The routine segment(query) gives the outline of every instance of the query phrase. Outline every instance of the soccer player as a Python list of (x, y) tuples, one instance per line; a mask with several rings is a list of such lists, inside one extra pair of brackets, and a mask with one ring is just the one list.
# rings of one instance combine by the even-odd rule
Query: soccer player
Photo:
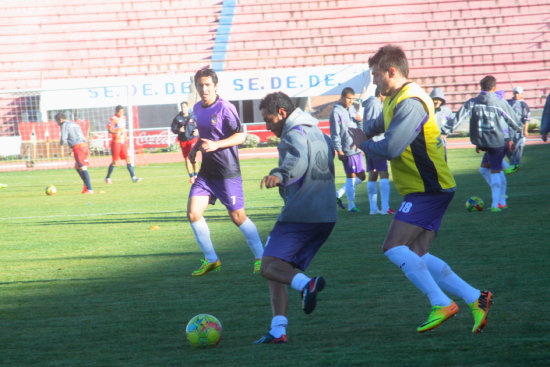
[(194, 82), (201, 100), (194, 107), (199, 135), (199, 140), (191, 150), (189, 157), (192, 163), (195, 162), (196, 154), (199, 148), (202, 153), (202, 164), (198, 175), (190, 190), (187, 211), (187, 216), (199, 245), (203, 252), (205, 257), (200, 268), (192, 273), (193, 276), (201, 276), (211, 271), (220, 269), (221, 263), (213, 247), (208, 226), (203, 216), (205, 210), (209, 204), (214, 204), (217, 198), (225, 206), (233, 223), (239, 227), (255, 257), (254, 273), (259, 273), (263, 248), (256, 226), (246, 215), (244, 207), (244, 199), (239, 159), (238, 146), (245, 141), (245, 134), (240, 120), (234, 105), (218, 96), (217, 92), (218, 78), (214, 70), (205, 68), (198, 71), (194, 77)]
[[(387, 160), (384, 159), (380, 160), (371, 158), (366, 155), (366, 161), (368, 176), (367, 186), (370, 208), (370, 215), (383, 214), (381, 215), (393, 214), (396, 212), (389, 207), (389, 199), (390, 193), (389, 178)], [(369, 127), (382, 113), (385, 96), (381, 95), (379, 89), (376, 87), (375, 95), (368, 98), (363, 104), (364, 109), (363, 116), (363, 130), (368, 131)], [(381, 210), (378, 208), (377, 199), (377, 183), (378, 177), (380, 177), (379, 186), (380, 186)]]
[(329, 119), (330, 125), (330, 133), (334, 147), (337, 152), (339, 160), (342, 161), (346, 176), (346, 183), (336, 193), (336, 200), (338, 205), (344, 210), (344, 206), (341, 199), (345, 192), (348, 202), (348, 211), (354, 213), (360, 212), (355, 203), (355, 187), (366, 179), (365, 170), (362, 151), (351, 148), (352, 142), (348, 132), (348, 128), (358, 128), (357, 122), (360, 122), (362, 118), (357, 112), (353, 106), (353, 102), (355, 98), (355, 92), (351, 87), (347, 87), (342, 90), (340, 99), (334, 106)]
[(514, 151), (507, 150), (506, 155), (509, 160), (510, 166), (504, 169), (505, 174), (512, 174), (517, 172), (520, 168), (521, 160), (528, 133), (528, 126), (530, 119), (530, 110), (527, 104), (523, 99), (524, 88), (520, 86), (516, 86), (513, 91), (513, 98), (507, 101), (509, 104), (519, 117), (522, 124), (523, 124), (523, 128), (521, 132), (514, 132), (511, 134), (514, 147)]
[(126, 129), (126, 118), (124, 114), (124, 108), (119, 105), (115, 107), (115, 114), (111, 118), (107, 128), (111, 136), (111, 143), (112, 161), (108, 168), (107, 176), (104, 181), (108, 184), (112, 184), (111, 175), (119, 159), (122, 159), (126, 161), (127, 168), (130, 174), (133, 183), (136, 183), (142, 180), (142, 178), (136, 177), (134, 172), (134, 168), (128, 159), (128, 137)]
[(317, 126), (318, 121), (309, 114), (294, 106), (290, 98), (282, 92), (268, 94), (261, 102), (259, 107), (268, 129), (281, 139), (278, 146), (279, 158), (278, 167), (271, 170), (269, 174), (262, 179), (260, 187), (272, 188), (279, 187), (279, 192), (284, 201), (284, 206), (268, 238), (262, 260), (261, 273), (268, 281), (273, 316), (270, 330), (254, 344), (274, 343), (286, 343), (287, 339), (286, 335), (288, 300), (287, 285), (301, 293), (303, 311), (308, 314), (314, 311), (317, 300), (317, 294), (325, 287), (325, 279), (320, 276), (311, 278), (296, 269), (305, 271), (319, 249), (331, 233), (337, 219), (337, 209), (334, 203), (335, 188), (334, 177), (334, 151), (331, 141)]
[(476, 151), (485, 151), (480, 168), (480, 172), (490, 187), (492, 198), (491, 212), (499, 212), (508, 207), (506, 200), (506, 190), (507, 186), (505, 174), (502, 170), (502, 164), (506, 150), (513, 150), (510, 128), (520, 133), (522, 129), (518, 117), (506, 101), (501, 99), (495, 95), (496, 87), (496, 79), (489, 74), (480, 80), (481, 91), (479, 95), (467, 101), (459, 110), (441, 129), (442, 134), (446, 135), (454, 131), (467, 118), (470, 122), (470, 142), (476, 146)]
[(75, 161), (75, 167), (84, 184), (82, 194), (93, 194), (90, 178), (89, 174), (87, 170), (88, 163), (89, 148), (81, 128), (77, 123), (67, 120), (66, 115), (62, 112), (58, 112), (55, 117), (56, 122), (60, 125), (60, 145), (62, 146), (67, 144), (72, 150)]
[[(435, 328), (458, 312), (458, 306), (443, 291), (450, 292), (462, 298), (469, 306), (474, 318), (473, 333), (479, 333), (487, 324), (487, 315), (492, 297), (491, 292), (475, 289), (458, 276), (444, 261), (429, 252), (430, 246), (437, 234), (444, 214), (456, 191), (456, 184), (444, 157), (444, 151), (440, 141), (440, 133), (435, 118), (433, 102), (421, 87), (408, 79), (408, 61), (402, 49), (391, 44), (380, 48), (369, 60), (374, 82), (386, 98), (384, 103), (383, 114), (372, 126), (367, 135), (361, 129), (352, 129), (351, 134), (355, 145), (360, 147), (367, 155), (390, 160), (394, 184), (404, 198), (390, 226), (383, 244), (383, 250), (388, 259), (401, 269), (409, 280), (429, 298), (432, 308), (427, 320), (418, 327), (417, 331), (421, 333)], [(384, 132), (386, 138), (376, 142), (371, 137)]]
[(184, 101), (180, 103), (181, 111), (173, 120), (171, 126), (171, 130), (173, 133), (178, 135), (178, 139), (182, 153), (186, 163), (186, 167), (190, 178), (190, 183), (194, 183), (198, 173), (198, 162), (191, 163), (188, 156), (191, 149), (196, 143), (198, 139), (198, 132), (195, 121), (195, 116), (189, 113), (188, 103)]

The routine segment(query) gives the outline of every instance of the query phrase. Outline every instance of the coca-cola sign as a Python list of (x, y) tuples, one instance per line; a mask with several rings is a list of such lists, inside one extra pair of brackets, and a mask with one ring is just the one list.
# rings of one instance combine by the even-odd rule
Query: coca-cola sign
[[(167, 129), (160, 130), (134, 130), (134, 149), (153, 148), (162, 148), (167, 147), (175, 143), (177, 136), (171, 133), (171, 131)], [(100, 132), (94, 132), (90, 140), (90, 147), (102, 148), (108, 150), (110, 147), (111, 140), (109, 134), (105, 130)]]
[(156, 148), (167, 147), (175, 143), (176, 135), (172, 134), (169, 130), (155, 130), (141, 131), (137, 130), (135, 138), (135, 145), (136, 149), (143, 148)]

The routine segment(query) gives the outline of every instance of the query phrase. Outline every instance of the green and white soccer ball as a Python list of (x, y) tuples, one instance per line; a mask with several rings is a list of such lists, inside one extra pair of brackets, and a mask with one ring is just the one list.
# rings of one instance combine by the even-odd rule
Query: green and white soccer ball
[(198, 348), (213, 347), (217, 346), (221, 340), (222, 334), (222, 323), (215, 317), (208, 314), (200, 314), (193, 317), (187, 324), (186, 331), (187, 338), (191, 344), (193, 346)]
[(50, 195), (49, 196), (57, 194), (56, 193), (56, 187), (52, 185), (48, 185), (47, 187), (46, 185), (45, 191), (46, 195)]
[(475, 196), (471, 196), (473, 197), (468, 198), (465, 205), (467, 210), (470, 212), (482, 211), (484, 207), (484, 202), (482, 198)]

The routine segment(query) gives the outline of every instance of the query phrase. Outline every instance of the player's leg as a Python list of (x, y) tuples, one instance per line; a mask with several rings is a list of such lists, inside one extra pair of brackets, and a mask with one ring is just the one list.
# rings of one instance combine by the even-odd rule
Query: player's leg
[(195, 183), (194, 167), (189, 158), (189, 154), (192, 147), (191, 142), (192, 141), (182, 141), (184, 142), (179, 142), (182, 154), (183, 157), (185, 161), (186, 167), (189, 177), (189, 182), (191, 183)]
[(504, 157), (506, 149), (505, 146), (501, 148), (491, 149), (487, 151), (488, 158), (489, 162), (489, 168), (491, 173), (490, 182), (492, 200), (491, 211), (494, 212), (499, 212), (502, 210), (499, 206), (501, 201), (501, 197), (505, 197), (506, 193), (506, 187), (505, 183), (502, 178), (505, 176), (501, 175), (502, 167), (502, 161)]
[(229, 215), (234, 224), (239, 228), (245, 237), (247, 243), (254, 256), (255, 260), (253, 272), (258, 274), (260, 271), (261, 261), (263, 254), (263, 246), (257, 228), (250, 218), (247, 217), (244, 208), (234, 210), (228, 210)]
[(112, 159), (111, 163), (108, 168), (107, 174), (105, 178), (105, 182), (108, 184), (112, 184), (111, 176), (114, 170), (115, 165), (116, 166), (119, 159), (121, 144), (119, 143), (112, 142), (111, 145), (111, 149)]
[(87, 145), (80, 145), (72, 149), (75, 161), (75, 167), (84, 184), (84, 188), (82, 193), (86, 193), (93, 194), (90, 177), (87, 169), (88, 161), (89, 149)]
[(127, 143), (123, 144), (121, 144), (120, 151), (119, 156), (120, 154), (120, 159), (125, 160), (126, 162), (127, 169), (130, 175), (132, 182), (135, 183), (139, 182), (143, 179), (141, 178), (136, 176), (134, 171), (134, 167), (130, 160), (129, 159), (129, 148)]
[(369, 201), (370, 211), (370, 215), (374, 215), (380, 213), (377, 202), (378, 198), (377, 192), (378, 192), (377, 186), (378, 172), (375, 171), (374, 168), (371, 168), (367, 160), (368, 179), (367, 184), (367, 190)]
[[(272, 312), (272, 319), (269, 332), (255, 342), (255, 344), (263, 344), (274, 343), (272, 344), (286, 343), (286, 328), (288, 324), (287, 314), (289, 297), (288, 296), (287, 284), (289, 284), (289, 273), (291, 282), (294, 273), (297, 273), (292, 265), (274, 257), (267, 256), (262, 258), (262, 275), (268, 279), (268, 283)], [(283, 282), (269, 279), (270, 277), (283, 279)]]
[(380, 178), (379, 182), (381, 201), (381, 208), (382, 214), (395, 214), (394, 210), (390, 208), (389, 203), (390, 192), (389, 177), (388, 169), (386, 160), (382, 160), (377, 162), (378, 167), (376, 171), (379, 171)]
[(453, 197), (453, 193), (438, 193), (440, 194), (418, 195), (412, 194), (406, 196), (389, 228), (383, 247), (384, 254), (401, 269), (407, 278), (428, 297), (432, 306), (431, 312), (427, 320), (417, 328), (418, 333), (433, 329), (458, 312), (458, 307), (441, 289), (428, 270), (421, 257), (427, 253), (438, 229), (445, 211)]
[(359, 184), (365, 180), (365, 167), (362, 153), (357, 155), (349, 156), (343, 163), (346, 174), (347, 180), (346, 178), (345, 190), (348, 201), (348, 211), (353, 212), (359, 212), (359, 210), (355, 204), (355, 187)]
[(207, 207), (210, 201), (210, 196), (208, 196), (206, 192), (198, 192), (195, 196), (192, 190), (188, 199), (187, 216), (196, 239), (204, 255), (205, 259), (200, 268), (192, 273), (193, 276), (202, 276), (210, 271), (219, 269), (221, 267), (221, 263), (215, 251), (211, 240), (209, 228), (203, 216), (203, 214)]

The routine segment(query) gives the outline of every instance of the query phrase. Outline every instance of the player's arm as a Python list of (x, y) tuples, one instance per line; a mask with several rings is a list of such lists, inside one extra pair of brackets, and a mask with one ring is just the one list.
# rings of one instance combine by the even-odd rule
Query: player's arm
[[(293, 130), (288, 133), (280, 144), (278, 148), (281, 161), (280, 165), (269, 173), (269, 176), (265, 176), (261, 184), (261, 188), (264, 183), (269, 188), (279, 185), (284, 186), (290, 185), (298, 181), (303, 177), (307, 170), (308, 164), (306, 157), (308, 157), (306, 138), (301, 131)], [(268, 186), (273, 184), (277, 184), (273, 186)]]
[(333, 143), (334, 149), (338, 152), (342, 152), (342, 147), (340, 134), (341, 132), (341, 128), (340, 124), (341, 118), (336, 108), (333, 109), (329, 118), (330, 132), (331, 139)]
[(429, 115), (422, 102), (414, 98), (408, 98), (399, 103), (395, 108), (393, 117), (387, 129), (384, 133), (384, 139), (377, 141), (370, 139), (361, 143), (360, 148), (369, 156), (375, 159), (381, 159), (390, 160), (399, 156), (416, 138), (429, 117)]
[(60, 134), (60, 145), (63, 146), (67, 144), (68, 134), (68, 130), (66, 126), (67, 124), (67, 122), (66, 122), (61, 125)]
[(177, 115), (173, 120), (171, 124), (171, 129), (172, 133), (177, 134), (175, 135), (179, 134), (180, 130), (180, 123), (177, 117)]
[(205, 152), (212, 152), (221, 149), (235, 146), (244, 143), (246, 137), (246, 133), (242, 132), (236, 132), (228, 138), (216, 141), (208, 139), (202, 139), (202, 144), (201, 149)]
[(471, 101), (467, 101), (459, 110), (456, 114), (448, 119), (445, 125), (440, 128), (442, 134), (447, 135), (453, 132), (465, 121), (470, 117), (472, 109), (475, 104)]

